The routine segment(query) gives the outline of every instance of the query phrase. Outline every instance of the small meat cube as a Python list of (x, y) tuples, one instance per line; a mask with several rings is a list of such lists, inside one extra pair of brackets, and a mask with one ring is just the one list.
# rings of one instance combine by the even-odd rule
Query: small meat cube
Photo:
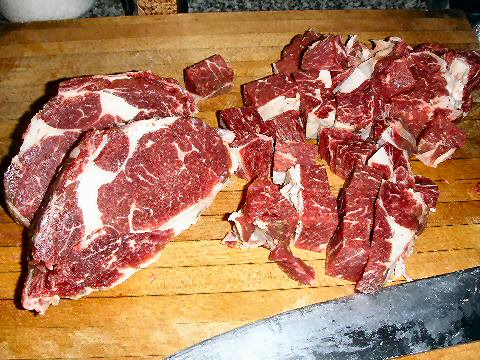
[(243, 133), (242, 136), (237, 136), (230, 146), (232, 157), (238, 160), (239, 165), (236, 175), (247, 180), (250, 180), (259, 177), (270, 177), (273, 154), (273, 138), (261, 134), (249, 133)]
[(427, 166), (436, 167), (442, 162), (452, 157), (453, 154), (457, 149), (465, 144), (467, 138), (466, 134), (457, 127), (457, 126), (446, 119), (442, 119), (434, 122), (421, 134), (419, 139), (416, 153), (416, 157)]
[(300, 112), (296, 110), (291, 110), (284, 112), (274, 118), (265, 122), (275, 130), (275, 136), (276, 140), (285, 141), (296, 141), (298, 142), (305, 141), (305, 132), (300, 117)]
[(282, 73), (288, 75), (298, 70), (300, 65), (302, 55), (305, 50), (309, 45), (323, 37), (314, 30), (310, 29), (303, 34), (299, 34), (292, 38), (291, 42), (283, 48), (281, 55), (281, 60), (273, 64), (272, 63), (273, 72), (277, 74), (278, 73)]
[(333, 127), (335, 119), (336, 109), (335, 99), (333, 93), (331, 76), (328, 70), (314, 71), (298, 71), (292, 74), (293, 77), (299, 88), (300, 96), (300, 111), (306, 130), (306, 137), (310, 139), (317, 139), (319, 129), (326, 127)]
[(304, 142), (292, 141), (277, 141), (275, 148), (273, 174), (273, 182), (277, 184), (283, 184), (286, 171), (297, 164), (304, 165), (314, 165), (318, 156), (317, 146), (314, 144), (309, 144)]
[(381, 171), (385, 180), (389, 180), (396, 183), (402, 183), (410, 187), (414, 187), (415, 181), (414, 176), (411, 169), (409, 161), (408, 153), (404, 150), (399, 149), (389, 143), (386, 143), (376, 151), (367, 161), (367, 165)]
[(326, 274), (337, 277), (356, 282), (361, 278), (368, 260), (370, 249), (370, 236), (374, 218), (375, 201), (381, 182), (382, 173), (375, 169), (365, 166), (356, 166), (356, 168), (344, 189), (342, 189), (339, 195), (339, 211), (340, 223), (332, 238), (328, 244), (326, 254)]
[(376, 152), (376, 144), (364, 140), (359, 136), (347, 130), (334, 128), (332, 129), (323, 129), (320, 134), (319, 139), (319, 152), (322, 158), (327, 161), (332, 172), (346, 180), (357, 164), (365, 164), (368, 159)]
[(257, 133), (266, 135), (271, 137), (275, 137), (275, 122), (264, 122), (254, 107), (249, 107), (231, 108), (218, 111), (219, 125), (220, 127), (228, 129), (234, 132), (238, 136), (243, 136), (242, 133)]
[(395, 60), (384, 68), (382, 72), (376, 79), (381, 87), (381, 98), (388, 100), (395, 96), (397, 96), (410, 91), (414, 88), (416, 80), (409, 67), (409, 57), (406, 56), (399, 59)]
[(347, 130), (330, 128), (324, 128), (319, 133), (319, 153), (322, 159), (323, 159), (329, 164), (332, 162), (337, 145), (340, 143), (354, 139), (362, 140), (359, 136)]
[(340, 72), (344, 70), (348, 67), (348, 59), (342, 39), (339, 35), (333, 35), (329, 34), (323, 39), (315, 42), (308, 47), (303, 56), (301, 66), (301, 70), (327, 70)]
[(216, 96), (230, 91), (233, 86), (234, 72), (225, 61), (221, 55), (216, 54), (208, 58), (188, 67), (184, 71), (184, 79), (186, 88), (190, 91), (204, 98)]
[(350, 92), (346, 93), (338, 92), (335, 97), (337, 109), (334, 127), (339, 128), (346, 129), (359, 134), (363, 139), (367, 138), (370, 134), (374, 119), (374, 93), (370, 81), (366, 81), (361, 86)]
[(245, 106), (254, 106), (264, 121), (272, 119), (281, 114), (291, 110), (299, 111), (300, 97), (297, 85), (287, 76), (283, 74), (276, 74), (243, 85), (243, 100)]

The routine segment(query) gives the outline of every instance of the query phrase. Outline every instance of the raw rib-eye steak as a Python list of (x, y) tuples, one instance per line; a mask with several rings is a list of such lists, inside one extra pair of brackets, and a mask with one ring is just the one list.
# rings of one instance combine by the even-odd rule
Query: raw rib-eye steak
[(42, 110), (33, 117), (27, 130), (23, 136), (23, 142), (18, 155), (14, 157), (4, 177), (5, 197), (10, 212), (17, 222), (28, 227), (36, 213), (48, 188), (67, 153), (84, 132), (93, 129), (103, 129), (130, 120), (138, 120), (159, 116), (163, 117), (174, 116), (191, 116), (197, 111), (194, 97), (188, 92), (174, 79), (162, 78), (148, 71), (111, 75), (88, 76), (69, 80), (60, 84), (58, 94), (47, 103)]
[(197, 119), (170, 117), (136, 121), (124, 126), (89, 132), (73, 150), (58, 176), (48, 196), (48, 201), (39, 214), (33, 234), (28, 276), (24, 288), (22, 301), (24, 308), (44, 313), (50, 304), (58, 304), (60, 298), (80, 298), (95, 290), (108, 289), (122, 282), (139, 269), (148, 265), (157, 259), (163, 247), (171, 238), (195, 223), (200, 213), (209, 206), (233, 170), (228, 148), (216, 131)]

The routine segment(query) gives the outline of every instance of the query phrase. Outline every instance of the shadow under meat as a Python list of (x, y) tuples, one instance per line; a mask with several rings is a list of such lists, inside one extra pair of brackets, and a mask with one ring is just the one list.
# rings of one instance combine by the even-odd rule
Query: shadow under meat
[[(33, 103), (31, 105), (28, 111), (25, 112), (19, 119), (11, 136), (12, 141), (9, 149), (7, 153), (2, 159), (0, 163), (0, 173), (3, 175), (10, 164), (13, 157), (18, 154), (20, 148), (23, 140), (22, 136), (29, 126), (31, 118), (42, 109), (47, 102), (52, 98), (57, 95), (58, 91), (59, 83), (67, 79), (60, 79), (48, 82), (45, 86), (45, 93)], [(21, 302), (23, 287), (28, 271), (28, 256), (30, 249), (30, 236), (28, 228), (23, 228), (22, 233), (21, 267), (21, 273), (16, 285), (15, 290), (14, 301), (16, 308), (23, 309)], [(7, 213), (8, 213), (5, 200), (5, 196), (3, 186), (0, 196), (0, 204)]]

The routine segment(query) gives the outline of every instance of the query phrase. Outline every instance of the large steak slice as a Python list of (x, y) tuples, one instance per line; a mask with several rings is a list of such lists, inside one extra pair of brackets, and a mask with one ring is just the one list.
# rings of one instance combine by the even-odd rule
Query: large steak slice
[(22, 302), (24, 308), (44, 313), (50, 304), (58, 304), (60, 298), (79, 298), (97, 290), (108, 289), (124, 281), (140, 268), (147, 266), (158, 258), (161, 250), (171, 238), (195, 223), (202, 210), (209, 206), (233, 170), (228, 148), (215, 130), (196, 118), (170, 117), (136, 121), (124, 126), (89, 132), (73, 150), (47, 195), (48, 201), (39, 213), (33, 233), (28, 276), (24, 286)]
[(23, 136), (23, 142), (18, 155), (14, 157), (4, 177), (5, 196), (8, 208), (18, 223), (28, 226), (36, 213), (46, 192), (66, 154), (85, 131), (92, 129), (103, 129), (128, 120), (136, 120), (160, 116), (191, 116), (197, 111), (194, 97), (184, 89), (173, 79), (162, 78), (150, 72), (145, 71), (111, 75), (88, 76), (69, 80), (60, 84), (58, 94), (47, 103), (42, 110), (33, 117), (27, 130)]

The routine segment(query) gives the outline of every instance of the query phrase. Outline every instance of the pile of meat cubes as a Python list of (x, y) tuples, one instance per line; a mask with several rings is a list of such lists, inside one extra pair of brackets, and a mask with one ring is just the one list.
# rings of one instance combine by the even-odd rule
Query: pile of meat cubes
[[(350, 36), (346, 43), (337, 35), (322, 35), (311, 29), (294, 37), (273, 66), (274, 74), (242, 86), (244, 107), (219, 110), (219, 131), (196, 119), (197, 102), (230, 91), (235, 73), (218, 54), (184, 69), (185, 88), (174, 79), (164, 78), (147, 71), (81, 77), (62, 82), (56, 95), (32, 118), (19, 151), (4, 175), (5, 198), (10, 212), (17, 222), (30, 227), (29, 265), (22, 296), (23, 307), (42, 313), (62, 298), (77, 299), (94, 291), (112, 288), (158, 259), (166, 243), (195, 223), (233, 173), (249, 181), (243, 207), (229, 216), (234, 228), (223, 240), (228, 246), (265, 247), (270, 251), (269, 257), (291, 278), (303, 284), (311, 284), (315, 278), (315, 270), (293, 254), (290, 246), (318, 252), (326, 250), (326, 274), (355, 282), (358, 292), (375, 292), (394, 274), (405, 275), (405, 259), (412, 251), (415, 240), (425, 228), (429, 213), (435, 210), (439, 189), (430, 179), (412, 173), (408, 159), (413, 155), (430, 167), (448, 159), (467, 140), (465, 135), (455, 124), (472, 106), (471, 92), (480, 85), (480, 53), (473, 51), (452, 51), (437, 45), (422, 45), (414, 49), (398, 38), (374, 41), (371, 49)], [(337, 198), (332, 196), (325, 166), (318, 165), (319, 157), (325, 161), (332, 172), (346, 181)]]
[[(219, 125), (230, 131), (232, 155), (239, 163), (237, 175), (251, 181), (242, 208), (229, 216), (234, 228), (223, 240), (230, 246), (265, 247), (270, 251), (269, 259), (275, 262), (291, 278), (303, 284), (311, 284), (315, 277), (314, 269), (291, 253), (290, 246), (313, 251), (326, 251), (326, 274), (355, 282), (357, 291), (368, 293), (375, 291), (393, 276), (405, 275), (405, 259), (412, 253), (414, 242), (424, 229), (430, 212), (434, 211), (440, 191), (432, 180), (413, 173), (409, 163), (410, 156), (414, 155), (426, 165), (434, 167), (446, 160), (466, 142), (466, 135), (454, 124), (470, 110), (472, 103), (471, 92), (480, 85), (480, 54), (475, 51), (453, 51), (438, 45), (424, 44), (413, 49), (401, 39), (393, 37), (373, 42), (371, 49), (358, 41), (356, 36), (350, 36), (345, 43), (339, 35), (322, 35), (310, 29), (303, 34), (295, 36), (282, 52), (280, 60), (273, 64), (273, 75), (242, 85), (244, 107), (219, 111)], [(317, 165), (318, 156), (325, 161), (332, 172), (346, 181), (337, 198), (331, 195), (325, 167)]]

